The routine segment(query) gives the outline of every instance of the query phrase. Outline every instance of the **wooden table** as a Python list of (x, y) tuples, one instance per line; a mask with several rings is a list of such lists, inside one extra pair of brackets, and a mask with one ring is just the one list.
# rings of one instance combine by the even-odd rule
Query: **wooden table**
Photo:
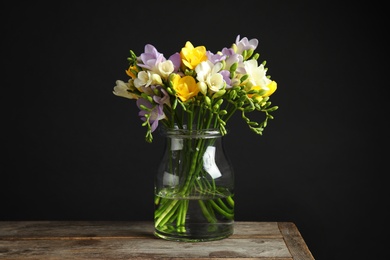
[(207, 259), (235, 259), (292, 260), (314, 260), (314, 259), (295, 224), (290, 222), (236, 222), (234, 234), (228, 238), (222, 240), (206, 242), (180, 242), (166, 241), (153, 236), (153, 222), (107, 222), (85, 221), (0, 221), (0, 258), (9, 260), (18, 259), (28, 260), (33, 259), (73, 259), (166, 259), (194, 259), (198, 260)]

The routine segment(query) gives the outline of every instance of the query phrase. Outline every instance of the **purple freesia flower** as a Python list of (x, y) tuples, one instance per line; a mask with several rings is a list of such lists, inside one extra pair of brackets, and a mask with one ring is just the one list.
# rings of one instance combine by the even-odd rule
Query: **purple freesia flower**
[(249, 40), (247, 39), (249, 38), (245, 37), (240, 40), (240, 36), (239, 34), (236, 38), (236, 43), (235, 43), (237, 47), (237, 53), (241, 55), (244, 50), (248, 50), (250, 49), (254, 50), (256, 49), (258, 45), (258, 41), (257, 39), (253, 39)]
[(228, 89), (232, 88), (231, 83), (230, 75), (230, 71), (226, 70), (221, 70), (223, 71), (218, 72), (222, 75), (223, 79), (226, 83), (226, 89)]
[(220, 62), (226, 59), (226, 55), (222, 53), (219, 53), (215, 54), (210, 51), (207, 51), (206, 54), (208, 58), (208, 60), (212, 62), (213, 64), (217, 64), (215, 63)]
[(155, 102), (160, 105), (168, 104), (166, 105), (170, 106), (170, 98), (168, 93), (165, 89), (160, 86), (151, 86), (152, 89), (155, 94), (153, 97), (154, 102)]
[[(158, 126), (158, 121), (165, 118), (165, 115), (163, 111), (163, 105), (161, 104), (153, 104), (151, 103), (147, 100), (143, 98), (139, 98), (136, 102), (137, 105), (140, 110), (141, 111), (137, 114), (141, 117), (142, 122), (147, 120), (145, 116), (147, 113), (149, 116), (149, 122), (151, 125), (151, 132), (155, 131), (155, 130)], [(145, 110), (141, 108), (141, 104), (142, 105), (149, 109), (150, 110)]]
[(178, 72), (180, 68), (181, 62), (181, 60), (180, 53), (176, 52), (176, 53), (170, 56), (169, 59), (170, 60), (171, 60), (174, 66), (174, 72)]
[(158, 52), (156, 48), (152, 45), (150, 44), (146, 44), (144, 50), (145, 52), (141, 54), (139, 58), (142, 63), (136, 64), (139, 66), (146, 69), (153, 71), (155, 71), (155, 69), (156, 65), (162, 62), (166, 61), (166, 59), (163, 55), (163, 54)]

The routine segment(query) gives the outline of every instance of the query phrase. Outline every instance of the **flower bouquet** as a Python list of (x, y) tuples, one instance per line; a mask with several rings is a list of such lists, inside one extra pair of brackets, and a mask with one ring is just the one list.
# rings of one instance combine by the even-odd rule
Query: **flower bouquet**
[[(153, 141), (153, 134), (160, 124), (167, 139), (167, 148), (160, 166), (155, 186), (155, 235), (168, 239), (195, 241), (213, 240), (222, 238), (232, 234), (232, 229), (219, 227), (233, 223), (234, 215), (234, 197), (233, 172), (220, 144), (220, 138), (228, 133), (226, 126), (228, 121), (237, 112), (241, 113), (241, 117), (250, 129), (261, 136), (269, 119), (273, 119), (272, 112), (279, 108), (271, 105), (270, 96), (277, 90), (277, 83), (267, 75), (266, 62), (258, 63), (259, 54), (254, 52), (258, 45), (258, 39), (241, 38), (239, 34), (232, 46), (214, 53), (202, 46), (195, 47), (188, 40), (182, 49), (167, 58), (151, 44), (146, 45), (142, 54), (138, 56), (130, 49), (129, 66), (125, 73), (130, 77), (127, 81), (117, 80), (112, 93), (118, 96), (135, 100), (139, 110), (139, 115), (146, 130), (145, 140), (150, 143)], [(253, 112), (263, 113), (264, 117), (258, 122), (248, 115)], [(191, 216), (198, 209), (197, 217)], [(206, 227), (203, 232), (200, 223)]]

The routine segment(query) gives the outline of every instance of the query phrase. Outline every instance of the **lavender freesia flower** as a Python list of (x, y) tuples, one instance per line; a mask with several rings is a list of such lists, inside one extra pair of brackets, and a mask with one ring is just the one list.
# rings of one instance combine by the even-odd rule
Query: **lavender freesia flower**
[(167, 60), (166, 59), (163, 55), (163, 54), (158, 52), (156, 48), (152, 45), (151, 44), (147, 44), (144, 49), (145, 52), (140, 55), (140, 60), (143, 62), (141, 63), (136, 64), (141, 67), (155, 72), (157, 64), (158, 64)]
[(257, 39), (253, 39), (249, 40), (247, 39), (249, 38), (245, 37), (240, 40), (240, 36), (239, 34), (236, 38), (236, 43), (237, 49), (236, 53), (241, 54), (243, 51), (248, 50), (254, 50), (256, 49), (258, 45), (258, 41)]
[[(140, 110), (138, 114), (141, 118), (142, 121), (147, 121), (146, 115), (147, 113), (149, 118), (149, 122), (151, 125), (151, 132), (154, 132), (158, 126), (158, 121), (166, 117), (163, 111), (163, 105), (161, 104), (152, 104), (147, 100), (143, 98), (139, 98), (136, 102), (137, 105)], [(147, 110), (143, 108), (143, 107), (147, 108)]]
[(164, 105), (171, 106), (170, 103), (170, 98), (168, 93), (165, 89), (160, 86), (152, 86), (151, 88), (155, 94), (153, 97), (154, 102), (155, 102), (160, 105)]

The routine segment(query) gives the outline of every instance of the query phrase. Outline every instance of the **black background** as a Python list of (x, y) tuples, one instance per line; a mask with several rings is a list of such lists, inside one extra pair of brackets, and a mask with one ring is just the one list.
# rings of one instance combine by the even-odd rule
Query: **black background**
[(162, 141), (157, 135), (152, 145), (144, 141), (145, 131), (137, 115), (138, 109), (133, 101), (114, 96), (112, 90), (117, 79), (126, 80), (127, 59), (130, 48), (140, 55), (146, 43), (152, 44), (167, 57), (182, 48), (187, 40), (215, 52), (231, 45), (237, 36), (259, 39), (260, 60), (267, 60), (268, 73), (278, 84), (278, 89), (270, 100), (279, 106), (262, 137), (252, 133), (238, 115), (228, 125), (230, 132), (225, 139), (225, 147), (236, 173), (236, 221), (290, 221), (296, 224), (316, 260), (343, 259), (372, 259), (380, 254), (388, 206), (386, 178), (388, 146), (381, 123), (389, 120), (385, 108), (386, 96), (382, 93), (389, 85), (380, 79), (388, 74), (384, 50), (386, 29), (380, 6), (322, 1), (242, 1), (231, 3), (224, 1), (103, 1), (98, 4), (94, 1), (13, 2), (3, 4), (1, 11), (1, 130), (1, 145), (0, 220), (153, 220), (153, 177), (162, 152)]

